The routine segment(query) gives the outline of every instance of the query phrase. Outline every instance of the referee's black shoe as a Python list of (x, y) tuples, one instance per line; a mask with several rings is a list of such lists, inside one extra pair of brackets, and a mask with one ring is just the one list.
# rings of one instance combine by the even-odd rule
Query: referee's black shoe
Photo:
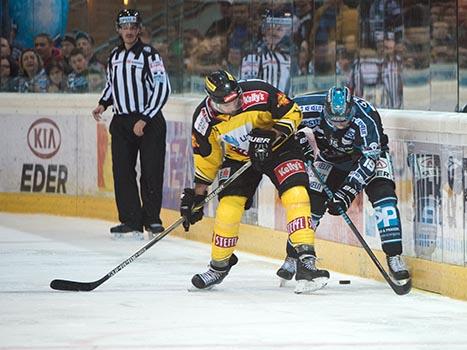
[(148, 233), (154, 237), (155, 236), (159, 233), (163, 232), (166, 229), (159, 223), (152, 223), (154, 224), (146, 225), (145, 224), (145, 228)]
[[(110, 231), (111, 234), (113, 239), (117, 240), (129, 238), (130, 236), (134, 239), (139, 240), (143, 240), (144, 238), (142, 228), (138, 229), (136, 229), (124, 223), (118, 225), (111, 228)], [(127, 235), (127, 234), (131, 234), (132, 235)]]

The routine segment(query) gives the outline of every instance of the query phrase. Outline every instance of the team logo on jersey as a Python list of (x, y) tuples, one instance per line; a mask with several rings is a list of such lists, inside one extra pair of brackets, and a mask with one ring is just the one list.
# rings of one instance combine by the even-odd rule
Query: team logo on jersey
[(379, 144), (375, 142), (373, 142), (363, 149), (363, 153), (367, 156), (373, 159), (378, 159), (381, 153), (381, 149)]
[(288, 178), (293, 175), (301, 173), (306, 173), (305, 168), (305, 166), (302, 160), (296, 159), (291, 159), (293, 160), (286, 161), (280, 164), (274, 168), (274, 172), (279, 183), (280, 184), (281, 184)]
[(363, 137), (367, 136), (368, 132), (367, 131), (367, 127), (363, 120), (359, 118), (357, 118), (356, 117), (355, 122), (358, 126), (360, 131), (360, 135)]
[(301, 124), (312, 129), (319, 125), (320, 121), (320, 120), (319, 116), (318, 118), (305, 118), (303, 119)]
[(228, 134), (226, 134), (222, 136), (222, 138), (224, 141), (225, 142), (233, 146), (234, 146), (238, 147), (240, 144), (236, 138)]
[(230, 177), (231, 169), (230, 167), (225, 167), (227, 168), (222, 168), (219, 172), (219, 181), (225, 180), (229, 178)]
[(244, 110), (250, 107), (261, 104), (266, 104), (268, 100), (270, 94), (265, 91), (261, 90), (253, 90), (251, 91), (247, 91), (243, 93), (243, 100), (242, 109)]
[(287, 231), (290, 236), (292, 234), (299, 230), (301, 230), (312, 227), (311, 218), (312, 217), (307, 217), (303, 216), (295, 219), (291, 221), (287, 224)]
[(234, 147), (247, 151), (249, 147), (248, 135), (252, 128), (251, 123), (247, 123), (232, 130), (228, 131), (228, 133), (223, 134), (220, 130), (221, 135), (222, 141)]
[(205, 136), (209, 126), (210, 120), (206, 108), (202, 108), (194, 123), (194, 127), (201, 135)]
[(379, 169), (383, 169), (389, 166), (388, 165), (388, 164), (386, 160), (382, 158), (381, 158), (377, 160), (376, 164), (376, 168)]
[(323, 106), (322, 105), (314, 104), (312, 105), (303, 105), (299, 106), (301, 110), (303, 113), (310, 112), (322, 112), (323, 108)]
[(281, 106), (285, 106), (289, 104), (291, 102), (289, 98), (283, 93), (281, 92), (282, 93), (277, 93), (277, 107), (280, 108)]
[(215, 233), (213, 239), (215, 246), (223, 248), (228, 248), (235, 247), (238, 241), (238, 236), (232, 237), (227, 237), (221, 236)]
[(350, 139), (354, 139), (355, 137), (355, 130), (353, 128), (349, 128), (346, 132), (344, 136), (346, 138)]

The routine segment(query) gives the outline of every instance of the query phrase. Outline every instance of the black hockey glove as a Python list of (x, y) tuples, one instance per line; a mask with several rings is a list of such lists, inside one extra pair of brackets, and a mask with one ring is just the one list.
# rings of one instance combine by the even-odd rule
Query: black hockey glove
[(254, 169), (261, 171), (266, 163), (269, 159), (272, 153), (272, 145), (275, 139), (276, 135), (275, 131), (256, 128), (255, 127), (248, 135), (249, 146), (248, 153)]
[(328, 202), (328, 210), (329, 214), (336, 216), (340, 215), (339, 208), (340, 208), (345, 212), (347, 211), (351, 204), (358, 194), (358, 192), (351, 186), (346, 184), (335, 193), (333, 200)]
[(195, 212), (193, 212), (193, 208), (199, 204), (203, 202), (206, 197), (206, 194), (202, 195), (196, 194), (195, 193), (194, 189), (190, 188), (185, 188), (182, 193), (181, 197), (180, 212), (181, 215), (184, 219), (183, 225), (185, 232), (188, 232), (191, 224), (194, 224), (202, 219), (204, 214), (203, 208), (202, 208)]
[(295, 135), (296, 139), (298, 142), (302, 152), (303, 152), (306, 161), (311, 161), (313, 164), (314, 160), (314, 150), (312, 146), (309, 142), (307, 135), (302, 131), (298, 131)]

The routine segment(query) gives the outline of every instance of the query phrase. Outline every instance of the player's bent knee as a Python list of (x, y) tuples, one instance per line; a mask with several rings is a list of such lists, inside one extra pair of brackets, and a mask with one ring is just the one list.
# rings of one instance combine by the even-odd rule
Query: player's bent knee
[(392, 181), (384, 179), (376, 179), (367, 186), (366, 191), (368, 198), (371, 203), (374, 203), (380, 200), (387, 198), (394, 198), (397, 202), (397, 196), (395, 192), (395, 185)]

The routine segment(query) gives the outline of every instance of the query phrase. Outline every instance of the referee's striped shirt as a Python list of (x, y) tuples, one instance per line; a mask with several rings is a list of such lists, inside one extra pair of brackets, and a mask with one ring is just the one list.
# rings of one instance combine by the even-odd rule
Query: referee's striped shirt
[(171, 91), (170, 83), (164, 67), (163, 62), (159, 54), (152, 46), (144, 44), (139, 40), (127, 51), (123, 43), (114, 49), (110, 55), (106, 71), (107, 74), (105, 87), (99, 103), (107, 108), (108, 106), (113, 105), (114, 112), (118, 115), (133, 115), (137, 114), (140, 118), (147, 122), (159, 113), (166, 102)]
[(266, 47), (264, 47), (260, 52), (253, 54), (249, 54), (242, 59), (241, 72), (241, 79), (250, 79), (259, 78), (269, 83), (280, 90), (288, 94), (290, 93), (291, 58), (290, 54), (279, 50), (273, 51)]

